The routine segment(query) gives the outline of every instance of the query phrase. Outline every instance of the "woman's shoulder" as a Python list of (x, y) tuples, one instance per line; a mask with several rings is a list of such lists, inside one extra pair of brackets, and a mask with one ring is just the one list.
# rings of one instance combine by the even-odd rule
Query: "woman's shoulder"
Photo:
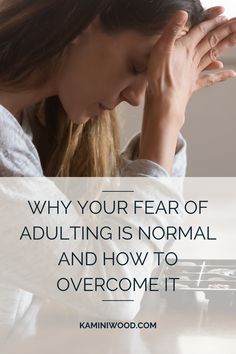
[(32, 141), (30, 136), (22, 127), (14, 116), (6, 109), (0, 105), (0, 176), (8, 177), (13, 176), (17, 177), (26, 176), (42, 176), (43, 172), (42, 171), (40, 160), (36, 149)]

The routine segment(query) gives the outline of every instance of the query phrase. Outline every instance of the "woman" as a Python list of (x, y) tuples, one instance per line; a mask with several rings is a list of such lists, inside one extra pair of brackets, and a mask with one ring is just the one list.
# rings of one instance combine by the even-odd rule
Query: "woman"
[[(160, 175), (171, 173), (179, 132), (184, 122), (185, 109), (190, 96), (197, 89), (235, 76), (234, 71), (228, 71), (201, 78), (198, 77), (204, 69), (221, 67), (215, 56), (227, 47), (234, 44), (235, 19), (229, 24), (220, 16), (222, 8), (212, 9), (208, 16), (209, 20), (197, 27), (181, 39), (176, 39), (185, 34), (189, 27), (201, 22), (205, 15), (199, 1), (121, 1), (95, 0), (88, 3), (81, 1), (53, 1), (29, 3), (23, 0), (13, 0), (1, 2), (0, 15), (1, 30), (0, 39), (0, 103), (22, 123), (22, 110), (28, 109), (27, 116), (32, 119), (33, 139), (38, 151), (27, 138), (22, 136), (20, 127), (13, 123), (17, 135), (14, 141), (6, 142), (6, 135), (11, 134), (13, 127), (8, 127), (9, 119), (1, 124), (6, 134), (1, 130), (1, 145), (0, 174), (6, 176), (38, 176), (44, 174), (48, 176), (94, 176), (117, 175), (119, 166), (117, 128), (113, 108), (123, 101), (136, 105), (140, 103), (148, 86), (140, 147), (137, 158), (152, 161), (151, 167), (157, 168)], [(171, 16), (179, 9), (183, 9), (190, 13), (180, 12), (170, 21)], [(157, 42), (164, 27), (168, 23), (161, 40)], [(133, 166), (134, 170), (140, 169), (136, 162)], [(2, 120), (6, 111), (1, 112)], [(19, 144), (22, 150), (19, 155)], [(20, 163), (23, 157), (24, 166)], [(42, 103), (35, 107), (38, 102)]]
[[(180, 176), (184, 174), (185, 146), (182, 138), (178, 139), (180, 130), (184, 123), (187, 102), (195, 90), (235, 76), (232, 70), (201, 77), (203, 70), (223, 67), (216, 57), (226, 48), (235, 44), (236, 20), (229, 21), (221, 16), (222, 8), (213, 8), (206, 14), (198, 0), (157, 0), (153, 1), (137, 0), (103, 0), (79, 1), (49, 0), (45, 1), (5, 0), (0, 5), (0, 120), (1, 127), (0, 176), (103, 176), (120, 174), (124, 176)], [(57, 298), (59, 294), (53, 289), (49, 261), (53, 257), (58, 260), (61, 244), (54, 244), (44, 249), (32, 248), (31, 252), (24, 253), (20, 246), (15, 246), (9, 236), (1, 239), (1, 269), (5, 270), (0, 290), (2, 311), (6, 318), (3, 324), (14, 325), (19, 311), (26, 308), (18, 305), (22, 298), (17, 295), (18, 288), (29, 291), (39, 296)], [(145, 96), (145, 108), (140, 142), (136, 138), (131, 145), (119, 168), (117, 128), (113, 110), (122, 100), (137, 106)], [(106, 307), (106, 317), (133, 318), (138, 310), (143, 295), (139, 292), (135, 303), (116, 307), (115, 313), (110, 314), (110, 307)], [(93, 313), (104, 313), (92, 301), (70, 294), (62, 299), (75, 307), (89, 307)], [(12, 210), (6, 199), (1, 215), (4, 221), (4, 211)], [(151, 275), (155, 263), (152, 258), (146, 272)], [(123, 268), (126, 275), (138, 270)], [(142, 249), (151, 248), (143, 242)], [(7, 312), (11, 305), (14, 311)], [(16, 260), (12, 264), (11, 257)]]

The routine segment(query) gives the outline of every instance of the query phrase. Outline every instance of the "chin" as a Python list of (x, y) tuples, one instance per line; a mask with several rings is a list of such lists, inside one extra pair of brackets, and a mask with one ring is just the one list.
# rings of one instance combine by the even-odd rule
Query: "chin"
[(71, 121), (75, 124), (79, 125), (87, 123), (90, 119), (95, 117), (98, 116), (100, 112), (99, 111), (96, 106), (91, 106), (86, 109), (82, 110), (82, 111), (78, 109), (72, 109), (69, 111), (68, 109), (68, 116), (70, 120)]
[(91, 118), (92, 117), (85, 114), (83, 115), (79, 114), (81, 115), (76, 115), (70, 116), (70, 121), (71, 121), (75, 124), (79, 125), (87, 123)]

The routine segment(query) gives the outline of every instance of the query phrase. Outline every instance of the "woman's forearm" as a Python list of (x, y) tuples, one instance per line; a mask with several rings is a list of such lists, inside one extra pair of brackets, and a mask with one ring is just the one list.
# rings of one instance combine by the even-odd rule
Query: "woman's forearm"
[(184, 112), (174, 108), (173, 100), (169, 98), (167, 99), (163, 99), (156, 97), (148, 97), (147, 94), (144, 112), (142, 132), (141, 135), (139, 155), (139, 159), (145, 159), (153, 161), (163, 167), (171, 175), (179, 133), (182, 126), (182, 122), (184, 122)]
[[(176, 148), (179, 133), (185, 121), (185, 111), (190, 98), (194, 92), (202, 88), (228, 79), (236, 75), (235, 71), (229, 70), (209, 75), (204, 74), (204, 70), (220, 65), (216, 63), (217, 57), (228, 45), (231, 31), (234, 30), (235, 23), (229, 21), (224, 17), (215, 15), (189, 31), (187, 35), (182, 35), (183, 29), (187, 27), (188, 15), (185, 11), (179, 11), (168, 24), (153, 49), (150, 56), (147, 69), (147, 79), (148, 83), (146, 96), (142, 130), (141, 137), (139, 158), (153, 161), (157, 163), (171, 174)], [(212, 48), (212, 41), (214, 38), (214, 45)]]

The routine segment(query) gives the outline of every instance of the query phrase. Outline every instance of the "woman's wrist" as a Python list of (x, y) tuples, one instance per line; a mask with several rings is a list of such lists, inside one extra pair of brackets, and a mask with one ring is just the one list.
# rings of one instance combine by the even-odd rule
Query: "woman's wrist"
[(182, 111), (175, 108), (175, 104), (168, 97), (161, 100), (154, 99), (155, 104), (149, 104), (148, 99), (146, 100), (140, 144), (139, 154), (138, 159), (146, 159), (154, 162), (162, 166), (170, 175), (171, 173), (179, 134), (184, 121), (185, 114)]
[(146, 118), (148, 121), (153, 120), (159, 126), (168, 126), (172, 125), (177, 127), (176, 128), (180, 130), (183, 127), (185, 120), (186, 103), (181, 100), (178, 94), (170, 90), (164, 94), (158, 95), (147, 91), (146, 96), (145, 102), (144, 117), (144, 124)]
[(164, 168), (170, 175), (171, 173), (175, 155), (178, 138), (179, 134), (179, 130), (172, 127), (168, 128), (165, 126), (161, 126), (157, 133), (155, 130), (153, 133), (143, 133), (141, 134), (139, 154), (138, 159), (144, 159), (152, 161), (158, 164)]

